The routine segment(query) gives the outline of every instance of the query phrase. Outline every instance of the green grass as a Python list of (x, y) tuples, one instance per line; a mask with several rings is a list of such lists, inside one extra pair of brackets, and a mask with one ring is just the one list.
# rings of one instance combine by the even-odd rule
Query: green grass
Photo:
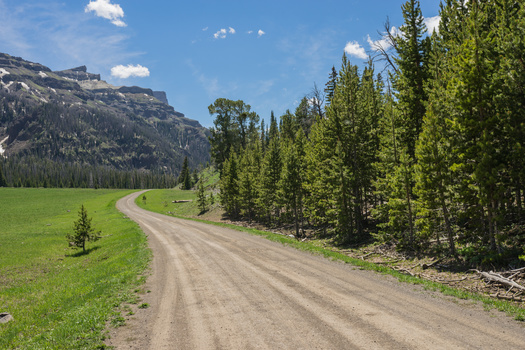
[[(132, 191), (65, 189), (10, 189), (0, 188), (0, 312), (8, 312), (14, 317), (14, 321), (0, 325), (0, 349), (103, 349), (106, 324), (121, 325), (122, 321), (118, 307), (137, 297), (132, 291), (144, 280), (137, 277), (147, 269), (151, 254), (146, 245), (146, 238), (137, 225), (115, 209), (116, 200)], [(72, 231), (81, 204), (85, 205), (95, 229), (102, 231), (102, 239), (93, 243), (87, 243), (88, 254), (69, 248), (65, 236)]]
[[(154, 190), (146, 193), (148, 200), (147, 205), (137, 199), (137, 204), (143, 208), (152, 211), (163, 214), (169, 211), (176, 217), (233, 229), (248, 233), (254, 235), (262, 236), (266, 239), (284, 244), (300, 250), (323, 256), (328, 259), (341, 261), (355, 266), (365, 270), (369, 270), (393, 276), (402, 282), (421, 285), (427, 290), (438, 291), (446, 295), (455, 297), (461, 299), (479, 301), (488, 309), (496, 309), (505, 312), (519, 321), (525, 321), (525, 309), (510, 302), (502, 300), (496, 300), (484, 295), (453, 288), (447, 285), (403, 274), (388, 267), (350, 257), (344, 254), (330, 250), (317, 244), (315, 240), (302, 242), (287, 236), (259, 230), (225, 223), (202, 220), (194, 217), (200, 212), (196, 205), (187, 205), (193, 203), (185, 203), (171, 204), (172, 200), (192, 199), (197, 197), (193, 191), (169, 190)], [(169, 204), (166, 208), (162, 203), (169, 200)]]
[[(199, 210), (197, 206), (197, 196), (195, 191), (187, 190), (172, 189), (168, 190), (155, 190), (149, 191), (144, 194), (147, 197), (145, 202), (142, 195), (137, 198), (136, 203), (144, 209), (163, 214), (167, 214), (168, 212), (173, 215), (186, 217), (199, 214)], [(171, 203), (175, 200), (190, 200), (193, 202), (177, 203)]]

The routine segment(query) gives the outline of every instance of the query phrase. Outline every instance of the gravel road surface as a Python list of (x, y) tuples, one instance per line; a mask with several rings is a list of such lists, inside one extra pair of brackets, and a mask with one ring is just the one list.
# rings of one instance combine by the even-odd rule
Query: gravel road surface
[(134, 200), (141, 192), (125, 197), (117, 203), (118, 209), (138, 223), (148, 236), (150, 246), (153, 251), (152, 273), (149, 277), (146, 286), (151, 292), (144, 295), (144, 301), (150, 305), (148, 309), (138, 309), (125, 326), (112, 330), (107, 343), (119, 349), (446, 349), (525, 349), (525, 326), (501, 313), (484, 311), (481, 306), (470, 301), (461, 301), (432, 292), (424, 291), (421, 287), (397, 282), (394, 278), (359, 269), (347, 264), (332, 261), (234, 230), (170, 217), (142, 210), (134, 204)]

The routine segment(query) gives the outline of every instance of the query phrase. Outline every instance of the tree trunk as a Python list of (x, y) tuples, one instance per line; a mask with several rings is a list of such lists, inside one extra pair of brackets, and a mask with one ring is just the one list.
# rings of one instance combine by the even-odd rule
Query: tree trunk
[(441, 196), (441, 203), (443, 212), (443, 216), (447, 233), (448, 240), (450, 253), (457, 261), (458, 258), (457, 253), (455, 248), (454, 235), (450, 223), (448, 210), (445, 202), (443, 196)]

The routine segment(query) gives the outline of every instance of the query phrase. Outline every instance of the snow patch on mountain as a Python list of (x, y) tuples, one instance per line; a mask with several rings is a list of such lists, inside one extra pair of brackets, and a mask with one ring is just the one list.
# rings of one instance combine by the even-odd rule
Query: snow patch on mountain
[(2, 146), (2, 144), (10, 137), (8, 137), (4, 138), (4, 139), (0, 141), (0, 155), (4, 156), (3, 155), (5, 151), (5, 150)]

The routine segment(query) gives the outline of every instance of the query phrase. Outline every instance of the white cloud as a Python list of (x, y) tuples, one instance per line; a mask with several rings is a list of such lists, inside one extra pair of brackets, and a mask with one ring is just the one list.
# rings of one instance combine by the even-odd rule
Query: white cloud
[(361, 47), (359, 43), (355, 41), (351, 42), (348, 42), (345, 47), (344, 51), (348, 54), (352, 56), (354, 56), (361, 59), (367, 59), (368, 57), (363, 47)]
[(253, 32), (254, 31), (250, 30), (246, 33), (248, 34), (252, 34)]
[(124, 17), (124, 12), (119, 4), (111, 4), (109, 0), (97, 0), (93, 1), (90, 1), (88, 5), (85, 8), (85, 12), (94, 12), (98, 17), (102, 17), (111, 21), (115, 25), (121, 27), (125, 27), (126, 23), (123, 22), (121, 18)]
[(230, 27), (227, 28), (229, 29), (225, 29), (223, 28), (218, 31), (213, 35), (215, 39), (224, 39), (226, 38), (228, 33), (231, 34), (235, 34), (236, 32), (236, 30), (234, 28)]
[(210, 28), (208, 27), (206, 27), (202, 29), (202, 31), (206, 31)]
[[(390, 42), (385, 36), (385, 34), (382, 35), (384, 36), (380, 39), (375, 41), (371, 39), (371, 38), (368, 34), (367, 41), (370, 46), (371, 50), (376, 51), (378, 51), (378, 48), (381, 48), (386, 51), (387, 50), (392, 46)], [(393, 36), (396, 37), (400, 35), (401, 34), (399, 30), (394, 26), (393, 26), (390, 31)]]
[(267, 34), (262, 30), (258, 30), (258, 37), (262, 37), (260, 36)]
[(218, 38), (222, 39), (226, 38), (227, 33), (226, 29), (221, 29), (215, 33), (214, 36), (215, 39), (220, 39)]
[(149, 69), (140, 65), (136, 65), (134, 66), (130, 64), (126, 66), (120, 65), (114, 66), (116, 67), (111, 68), (111, 75), (118, 78), (125, 79), (132, 77), (148, 77), (150, 74)]
[(439, 32), (439, 25), (441, 20), (441, 16), (438, 16), (440, 15), (432, 17), (424, 18), (424, 22), (427, 28), (428, 34), (431, 35), (435, 29), (436, 32)]

